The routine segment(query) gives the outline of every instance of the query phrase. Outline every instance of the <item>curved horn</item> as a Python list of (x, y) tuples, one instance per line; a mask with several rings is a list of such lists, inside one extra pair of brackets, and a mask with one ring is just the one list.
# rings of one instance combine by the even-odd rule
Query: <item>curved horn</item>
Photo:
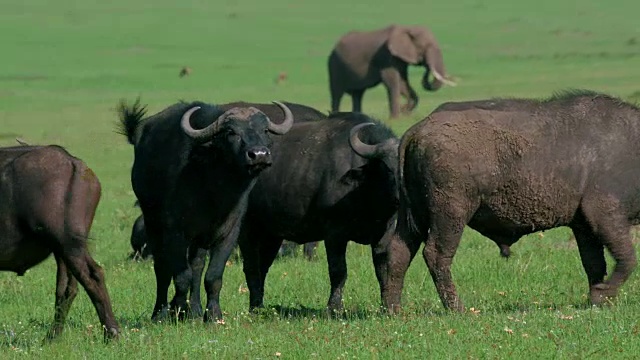
[(435, 78), (445, 84), (451, 86), (455, 87), (457, 85), (455, 82), (448, 79), (447, 79), (443, 76), (437, 71), (435, 69), (431, 69), (434, 77)]
[(268, 130), (275, 134), (282, 135), (288, 132), (291, 128), (294, 122), (294, 118), (292, 112), (287, 106), (280, 102), (276, 101), (271, 102), (275, 104), (281, 108), (284, 113), (285, 117), (283, 122), (279, 124), (273, 123), (269, 118)]
[(359, 124), (353, 127), (350, 132), (349, 143), (355, 153), (365, 158), (370, 158), (377, 153), (377, 146), (363, 143), (358, 137), (358, 133), (360, 129), (366, 126), (377, 125), (372, 122), (368, 122)]
[(219, 121), (224, 115), (222, 115), (215, 121), (206, 127), (202, 129), (195, 129), (191, 126), (190, 122), (190, 118), (193, 113), (201, 108), (200, 106), (195, 106), (186, 111), (183, 115), (181, 121), (181, 126), (183, 130), (187, 135), (195, 140), (202, 142), (205, 142), (211, 139), (211, 137), (217, 133), (219, 129)]

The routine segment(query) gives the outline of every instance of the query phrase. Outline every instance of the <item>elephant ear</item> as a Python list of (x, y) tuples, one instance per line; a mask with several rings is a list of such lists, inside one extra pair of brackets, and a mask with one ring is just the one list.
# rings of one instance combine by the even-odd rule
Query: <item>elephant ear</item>
[(408, 30), (400, 27), (396, 27), (391, 32), (387, 44), (389, 50), (391, 54), (411, 64), (417, 64), (421, 61), (421, 56)]

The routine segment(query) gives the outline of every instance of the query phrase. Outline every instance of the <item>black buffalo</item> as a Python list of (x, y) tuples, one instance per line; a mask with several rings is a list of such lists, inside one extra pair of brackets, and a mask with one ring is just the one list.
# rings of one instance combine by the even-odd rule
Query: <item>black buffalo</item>
[[(295, 242), (325, 241), (331, 287), (328, 308), (338, 312), (342, 307), (342, 290), (347, 277), (346, 248), (349, 240), (362, 244), (371, 244), (373, 260), (377, 272), (385, 256), (377, 246), (397, 206), (396, 176), (398, 139), (388, 127), (360, 113), (337, 113), (328, 118), (312, 122), (296, 123), (286, 135), (275, 139), (272, 149), (274, 154), (273, 165), (262, 173), (250, 194), (248, 209), (242, 227), (239, 243), (243, 259), (243, 266), (250, 294), (250, 309), (263, 306), (264, 285), (267, 273), (284, 239)], [(192, 263), (194, 278), (190, 302), (193, 308), (200, 304), (199, 283), (204, 265), (202, 258)], [(213, 286), (217, 265), (211, 262), (205, 277), (205, 287), (208, 297), (217, 297), (220, 289)]]
[[(637, 262), (629, 228), (640, 221), (640, 108), (610, 96), (588, 91), (570, 91), (560, 93), (546, 100), (500, 99), (443, 104), (426, 118), (409, 129), (402, 138), (399, 153), (399, 176), (400, 202), (397, 226), (382, 243), (389, 243), (388, 269), (382, 301), (392, 309), (399, 304), (404, 275), (421, 242), (425, 243), (423, 254), (443, 305), (448, 309), (464, 310), (452, 279), (450, 268), (465, 226), (469, 226), (495, 242), (505, 256), (509, 256), (509, 247), (526, 234), (562, 226), (569, 226), (574, 233), (590, 290), (590, 301), (598, 305), (607, 297), (613, 297), (635, 268)], [(609, 250), (616, 262), (613, 272), (607, 280), (604, 248)]]
[(77, 292), (77, 281), (82, 284), (89, 296), (104, 328), (106, 338), (118, 337), (119, 328), (113, 313), (102, 269), (92, 258), (87, 247), (88, 236), (101, 195), (101, 185), (93, 171), (82, 161), (74, 157), (61, 147), (52, 145), (48, 146), (19, 146), (0, 149), (0, 174), (2, 178), (0, 185), (0, 221), (0, 271), (10, 271), (22, 276), (27, 270), (40, 263), (53, 253), (57, 264), (57, 277), (54, 320), (46, 338), (53, 339), (62, 333), (66, 317)]
[[(153, 249), (153, 239), (148, 239), (146, 235), (144, 224), (144, 218), (142, 214), (135, 219), (131, 230), (130, 243), (133, 251), (129, 257), (133, 259), (147, 259), (152, 257)], [(278, 105), (262, 103), (253, 103), (241, 101), (227, 103), (218, 105), (219, 108), (225, 111), (229, 110), (235, 107), (254, 107), (266, 114), (271, 119), (276, 122), (282, 122), (284, 118), (283, 112)], [(293, 115), (296, 123), (300, 122), (313, 121), (327, 117), (328, 116), (311, 107), (297, 103), (283, 102), (289, 109)], [(304, 245), (304, 254), (307, 259), (311, 260), (315, 253), (317, 242), (312, 242)], [(289, 242), (285, 242), (280, 252), (281, 255), (285, 256), (294, 252), (294, 248), (297, 244)], [(140, 203), (136, 200), (136, 207)]]
[[(290, 129), (294, 119), (289, 109), (283, 104), (275, 102), (285, 114), (283, 123), (277, 124), (256, 107), (234, 107), (226, 111), (218, 106), (197, 102), (179, 102), (143, 120), (146, 111), (138, 101), (132, 105), (120, 104), (121, 131), (134, 146), (135, 155), (131, 176), (132, 186), (143, 213), (147, 237), (154, 238), (153, 256), (157, 286), (156, 301), (152, 316), (154, 320), (167, 316), (169, 308), (183, 316), (187, 308), (187, 295), (191, 278), (189, 260), (196, 255), (196, 248), (211, 248), (212, 287), (221, 288), (224, 265), (236, 243), (239, 221), (244, 215), (249, 192), (255, 183), (257, 176), (272, 163), (270, 132), (276, 134), (284, 134)], [(222, 317), (218, 297), (210, 298), (207, 308), (218, 318)], [(171, 304), (167, 304), (167, 291), (173, 277), (176, 292)]]

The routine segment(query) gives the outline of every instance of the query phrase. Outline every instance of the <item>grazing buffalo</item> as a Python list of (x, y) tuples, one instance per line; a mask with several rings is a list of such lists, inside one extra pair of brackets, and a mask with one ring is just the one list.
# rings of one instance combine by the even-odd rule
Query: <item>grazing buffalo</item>
[[(546, 100), (500, 99), (444, 104), (422, 121), (410, 128), (402, 138), (399, 153), (399, 178), (400, 200), (397, 225), (382, 242), (389, 246), (388, 269), (383, 292), (383, 301), (393, 312), (399, 304), (404, 275), (421, 242), (425, 243), (423, 254), (443, 305), (449, 309), (464, 310), (451, 276), (450, 267), (466, 224), (495, 242), (504, 256), (509, 256), (509, 247), (526, 234), (562, 226), (569, 226), (574, 233), (590, 288), (590, 301), (599, 305), (605, 298), (614, 296), (636, 267), (636, 255), (630, 237), (630, 227), (640, 221), (640, 109), (613, 97), (588, 91), (573, 90), (557, 94)], [(604, 248), (609, 250), (616, 262), (615, 270), (607, 280)]]
[[(197, 102), (179, 102), (143, 120), (146, 111), (138, 101), (132, 105), (121, 103), (119, 108), (121, 131), (134, 146), (135, 156), (131, 176), (132, 186), (143, 213), (147, 237), (154, 239), (153, 256), (157, 287), (156, 301), (151, 319), (161, 319), (168, 315), (168, 310), (175, 311), (182, 317), (187, 309), (187, 295), (191, 278), (189, 259), (195, 257), (197, 248), (211, 248), (212, 286), (220, 291), (224, 265), (236, 243), (239, 221), (244, 216), (249, 193), (260, 173), (272, 164), (270, 133), (282, 135), (290, 129), (295, 119), (286, 104), (275, 102), (284, 112), (284, 121), (279, 124), (271, 121), (265, 113), (254, 107), (235, 107), (225, 110), (218, 106)], [(218, 297), (209, 299), (207, 309), (218, 318), (222, 317)], [(176, 293), (171, 305), (167, 304), (167, 291), (173, 277)]]
[[(287, 135), (273, 140), (273, 166), (262, 173), (250, 194), (247, 212), (241, 228), (239, 243), (243, 259), (243, 266), (250, 294), (250, 309), (263, 306), (264, 285), (267, 273), (284, 239), (295, 242), (325, 241), (331, 287), (328, 308), (334, 312), (342, 309), (342, 290), (347, 277), (346, 248), (349, 240), (372, 246), (373, 261), (377, 271), (385, 256), (377, 247), (397, 206), (396, 178), (398, 139), (389, 128), (360, 113), (337, 113), (328, 118), (312, 122), (296, 123)], [(204, 260), (193, 262), (194, 282), (191, 291), (191, 307), (200, 305), (199, 286)], [(220, 289), (213, 286), (216, 272), (216, 263), (210, 263), (205, 279), (205, 288), (209, 297), (217, 297)]]
[(96, 310), (104, 329), (105, 338), (117, 337), (119, 328), (113, 313), (102, 269), (92, 258), (87, 247), (88, 236), (101, 194), (100, 182), (92, 170), (60, 146), (14, 146), (0, 149), (0, 196), (3, 200), (0, 204), (0, 271), (10, 271), (22, 276), (29, 269), (41, 263), (53, 252), (57, 265), (57, 276), (54, 321), (47, 335), (47, 339), (53, 339), (62, 333), (66, 317), (77, 292), (77, 280), (85, 288)]
[[(133, 252), (129, 257), (133, 259), (146, 259), (152, 257), (153, 242), (146, 237), (144, 226), (144, 218), (141, 214), (134, 222), (132, 227), (130, 241)], [(278, 105), (261, 103), (252, 103), (237, 101), (219, 105), (222, 110), (226, 111), (236, 107), (254, 107), (266, 114), (271, 119), (276, 122), (281, 122), (285, 119), (281, 109)], [(294, 118), (296, 123), (300, 122), (313, 121), (326, 118), (328, 116), (311, 107), (305, 105), (287, 102), (283, 102), (290, 110)], [(306, 258), (310, 260), (313, 257), (317, 242), (312, 242), (304, 245), (304, 253)], [(295, 243), (286, 242), (281, 249), (281, 255), (292, 254)], [(136, 206), (140, 205), (136, 200)]]

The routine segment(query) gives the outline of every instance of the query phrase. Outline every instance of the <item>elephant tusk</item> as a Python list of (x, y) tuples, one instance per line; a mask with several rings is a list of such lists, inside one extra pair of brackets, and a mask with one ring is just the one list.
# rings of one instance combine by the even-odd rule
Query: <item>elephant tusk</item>
[(454, 87), (458, 85), (455, 82), (445, 78), (440, 73), (435, 70), (432, 70), (432, 71), (434, 78), (435, 78), (445, 84)]

